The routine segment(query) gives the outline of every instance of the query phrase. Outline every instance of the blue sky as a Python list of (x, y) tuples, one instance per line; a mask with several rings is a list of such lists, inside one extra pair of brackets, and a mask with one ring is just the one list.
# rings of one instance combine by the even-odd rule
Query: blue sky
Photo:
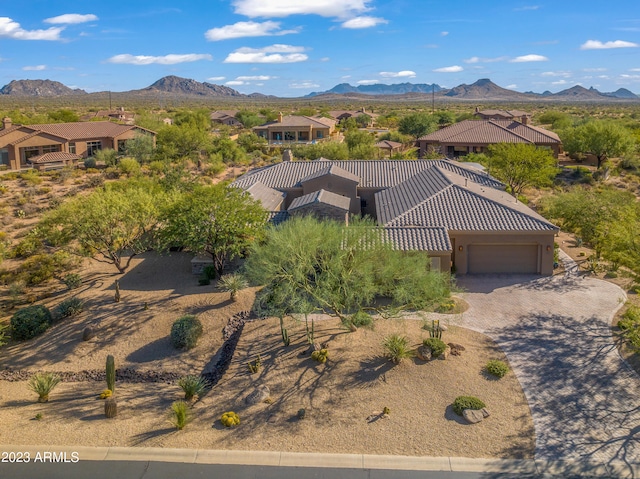
[(577, 84), (609, 92), (624, 87), (640, 94), (640, 3), (636, 0), (611, 1), (575, 0), (537, 1), (319, 0), (204, 0), (179, 2), (136, 0), (121, 1), (25, 0), (1, 3), (0, 9), (0, 86), (14, 79), (49, 79), (89, 91), (121, 91), (142, 88), (169, 74), (232, 87), (243, 93), (256, 92), (291, 97), (329, 89), (339, 83), (363, 84), (382, 83), (436, 83), (448, 88), (488, 77), (501, 86), (519, 91), (556, 92)]

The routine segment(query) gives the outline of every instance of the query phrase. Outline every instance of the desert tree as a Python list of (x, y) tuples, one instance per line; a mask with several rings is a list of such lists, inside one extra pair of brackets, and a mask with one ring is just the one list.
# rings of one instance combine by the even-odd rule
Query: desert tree
[(613, 157), (621, 156), (631, 151), (635, 145), (635, 141), (629, 130), (624, 126), (611, 121), (603, 120), (593, 120), (579, 125), (574, 128), (567, 128), (559, 133), (565, 149), (571, 155), (579, 155), (591, 154), (595, 156), (597, 160), (597, 168), (601, 167), (604, 161)]
[(172, 246), (181, 246), (194, 253), (211, 256), (217, 274), (222, 275), (229, 260), (243, 255), (253, 242), (262, 238), (268, 217), (267, 211), (247, 193), (237, 188), (220, 184), (212, 186), (200, 186), (181, 193), (162, 213), (161, 221), (163, 225), (160, 237), (165, 248)]
[(437, 126), (437, 118), (425, 112), (418, 112), (406, 116), (400, 119), (398, 125), (398, 131), (403, 134), (412, 136), (416, 140), (425, 135), (434, 131)]

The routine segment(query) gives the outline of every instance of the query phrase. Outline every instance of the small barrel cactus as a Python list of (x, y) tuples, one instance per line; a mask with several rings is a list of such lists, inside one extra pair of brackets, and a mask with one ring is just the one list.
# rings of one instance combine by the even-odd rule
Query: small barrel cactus
[(236, 426), (240, 424), (240, 419), (238, 415), (234, 412), (225, 412), (221, 417), (221, 423), (226, 427), (232, 427)]
[(320, 363), (324, 363), (327, 361), (328, 355), (328, 350), (326, 349), (321, 349), (319, 350), (313, 351), (311, 356), (313, 360), (314, 360)]
[(113, 394), (113, 393), (110, 389), (106, 389), (102, 391), (100, 395), (100, 399), (105, 399), (110, 398)]
[(110, 397), (106, 399), (104, 407), (105, 415), (106, 418), (115, 418), (117, 415), (117, 403), (115, 398), (114, 397)]
[(383, 409), (383, 415), (390, 415), (390, 408), (385, 406)]

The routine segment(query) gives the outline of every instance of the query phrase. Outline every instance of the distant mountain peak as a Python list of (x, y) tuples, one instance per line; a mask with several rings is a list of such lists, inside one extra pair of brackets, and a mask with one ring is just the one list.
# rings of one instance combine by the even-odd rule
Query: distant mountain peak
[(324, 92), (313, 92), (307, 95), (309, 97), (325, 94), (334, 94), (357, 93), (369, 95), (398, 95), (410, 93), (426, 93), (439, 92), (443, 90), (442, 86), (435, 84), (414, 84), (406, 82), (395, 84), (384, 84), (378, 83), (370, 85), (363, 85), (353, 86), (348, 83), (341, 83)]
[(158, 80), (148, 87), (138, 91), (147, 92), (162, 92), (170, 94), (196, 95), (205, 96), (245, 96), (234, 89), (225, 86), (212, 84), (206, 82), (202, 83), (192, 79), (183, 78), (173, 75), (169, 75)]
[(83, 90), (70, 88), (59, 82), (46, 79), (48, 80), (14, 80), (0, 89), (0, 95), (27, 96), (50, 97), (88, 94)]

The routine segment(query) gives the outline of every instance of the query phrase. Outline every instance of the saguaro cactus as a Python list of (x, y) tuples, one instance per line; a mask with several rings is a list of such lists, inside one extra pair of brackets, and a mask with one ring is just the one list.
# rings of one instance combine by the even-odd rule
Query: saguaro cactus
[(115, 382), (116, 378), (115, 365), (115, 361), (113, 355), (108, 355), (106, 361), (106, 375), (107, 389), (111, 390), (113, 394), (115, 391)]

